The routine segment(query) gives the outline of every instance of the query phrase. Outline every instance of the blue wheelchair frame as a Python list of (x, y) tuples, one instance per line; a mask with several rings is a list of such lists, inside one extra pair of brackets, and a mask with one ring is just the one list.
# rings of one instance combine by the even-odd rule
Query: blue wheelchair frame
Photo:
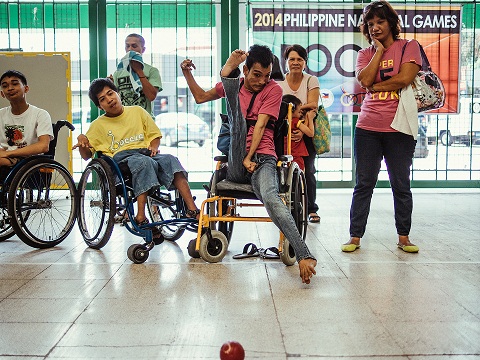
[[(198, 220), (186, 217), (186, 209), (183, 200), (175, 190), (176, 195), (174, 200), (172, 200), (170, 193), (161, 191), (159, 188), (152, 191), (148, 194), (147, 206), (151, 217), (153, 216), (151, 207), (156, 206), (167, 210), (171, 218), (165, 219), (161, 215), (161, 221), (153, 221), (143, 225), (138, 225), (135, 221), (134, 204), (136, 200), (133, 195), (130, 176), (128, 169), (120, 165), (112, 158), (99, 153), (97, 159), (90, 161), (102, 165), (107, 177), (111, 176), (113, 181), (108, 187), (113, 187), (108, 191), (115, 191), (115, 197), (122, 197), (128, 220), (125, 218), (122, 223), (131, 234), (144, 238), (145, 242), (141, 244), (134, 244), (130, 246), (127, 252), (129, 259), (135, 263), (142, 263), (147, 260), (149, 251), (155, 246), (166, 240), (177, 240), (183, 233), (185, 229), (193, 232), (197, 232), (198, 226)], [(111, 230), (107, 229), (106, 238), (97, 243), (94, 239), (86, 239), (87, 229), (81, 229), (87, 225), (84, 220), (86, 208), (81, 204), (79, 208), (79, 225), (85, 241), (89, 247), (98, 249), (106, 245), (111, 234)], [(109, 201), (102, 200), (103, 205), (109, 205), (104, 207), (104, 211), (109, 211), (105, 226), (109, 227), (113, 227), (117, 204), (112, 204), (111, 196)], [(160, 241), (154, 241), (152, 231), (155, 226), (162, 234)], [(79, 191), (80, 201), (84, 201), (83, 189), (85, 189), (84, 185), (79, 185)], [(174, 228), (173, 233), (166, 233), (169, 228)], [(109, 181), (106, 179), (102, 179), (103, 183)], [(106, 194), (101, 195), (104, 198)], [(106, 214), (102, 213), (102, 217)], [(90, 163), (85, 170), (86, 171)]]

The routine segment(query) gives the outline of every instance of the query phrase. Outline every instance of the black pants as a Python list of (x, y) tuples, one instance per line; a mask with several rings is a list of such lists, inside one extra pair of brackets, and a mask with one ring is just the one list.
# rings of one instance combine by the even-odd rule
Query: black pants
[(356, 164), (356, 183), (353, 194), (350, 212), (350, 236), (362, 238), (365, 232), (373, 192), (377, 181), (382, 159), (385, 160), (393, 195), (395, 219), (395, 224), (398, 235), (409, 235), (411, 226), (413, 202), (410, 186), (410, 173), (416, 142), (412, 136), (396, 132), (375, 132), (356, 128), (354, 142), (354, 152)]
[(307, 189), (308, 213), (315, 213), (320, 209), (316, 203), (316, 172), (315, 163), (316, 153), (313, 144), (312, 139), (304, 135), (304, 139), (309, 155), (304, 157), (305, 169), (305, 174)]

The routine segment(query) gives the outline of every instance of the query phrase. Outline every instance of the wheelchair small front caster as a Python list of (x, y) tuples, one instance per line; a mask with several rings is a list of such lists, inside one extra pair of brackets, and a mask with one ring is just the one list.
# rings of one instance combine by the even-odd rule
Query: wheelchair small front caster
[(189, 243), (187, 248), (189, 256), (192, 258), (200, 258), (200, 255), (198, 251), (196, 251), (196, 239), (192, 239)]
[(199, 253), (202, 259), (206, 261), (211, 263), (215, 263), (221, 261), (227, 253), (228, 247), (228, 241), (225, 235), (221, 232), (217, 230), (210, 230), (210, 235), (208, 231), (201, 236)]
[(127, 253), (128, 258), (134, 263), (139, 264), (143, 263), (148, 259), (149, 255), (149, 250), (146, 249), (144, 245), (140, 244), (133, 244), (128, 248)]

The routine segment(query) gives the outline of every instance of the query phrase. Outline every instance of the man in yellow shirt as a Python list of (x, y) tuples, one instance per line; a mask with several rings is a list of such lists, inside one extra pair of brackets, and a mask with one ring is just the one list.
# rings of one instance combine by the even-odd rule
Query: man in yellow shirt
[(105, 113), (92, 122), (86, 134), (80, 134), (77, 138), (77, 143), (72, 149), (78, 148), (83, 159), (89, 160), (95, 152), (100, 151), (105, 155), (112, 157), (117, 163), (126, 162), (132, 174), (132, 181), (138, 209), (135, 219), (136, 224), (142, 225), (148, 222), (145, 212), (148, 191), (162, 185), (170, 190), (176, 187), (185, 202), (188, 217), (198, 218), (199, 211), (194, 201), (187, 179), (187, 174), (177, 158), (169, 154), (160, 154), (158, 149), (162, 135), (149, 113), (140, 106), (123, 106), (116, 87), (110, 79), (106, 78), (92, 80), (89, 91), (89, 96), (93, 103)]

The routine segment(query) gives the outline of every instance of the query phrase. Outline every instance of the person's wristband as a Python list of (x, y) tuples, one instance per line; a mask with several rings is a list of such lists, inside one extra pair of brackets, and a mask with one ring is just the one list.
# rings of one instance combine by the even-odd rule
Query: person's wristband
[(297, 126), (295, 127), (299, 128), (302, 123), (303, 125), (304, 121), (305, 120), (300, 120), (297, 122)]

